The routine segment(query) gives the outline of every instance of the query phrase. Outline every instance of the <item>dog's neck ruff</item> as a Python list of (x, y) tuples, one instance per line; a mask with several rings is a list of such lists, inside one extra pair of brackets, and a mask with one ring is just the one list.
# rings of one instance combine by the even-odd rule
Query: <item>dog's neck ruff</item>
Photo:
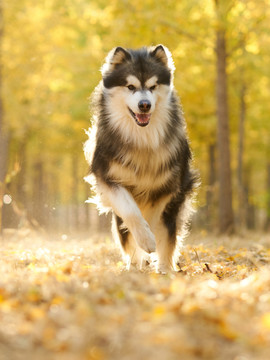
[(166, 122), (161, 120), (160, 117), (152, 115), (151, 121), (146, 127), (142, 127), (138, 126), (134, 120), (132, 122), (128, 117), (124, 116), (116, 120), (115, 117), (111, 125), (115, 131), (117, 131), (121, 135), (122, 139), (125, 143), (129, 143), (137, 148), (146, 148), (157, 149), (163, 141), (165, 137)]
[(148, 148), (154, 150), (158, 149), (161, 144), (163, 144), (165, 139), (167, 126), (170, 121), (170, 103), (169, 98), (170, 94), (157, 102), (155, 110), (151, 115), (151, 119), (148, 125), (144, 127), (139, 126), (134, 120), (127, 107), (117, 104), (117, 97), (112, 97), (109, 102), (106, 103), (107, 111), (109, 118), (108, 124), (112, 129), (112, 131), (120, 135), (124, 143), (129, 144), (137, 148)]

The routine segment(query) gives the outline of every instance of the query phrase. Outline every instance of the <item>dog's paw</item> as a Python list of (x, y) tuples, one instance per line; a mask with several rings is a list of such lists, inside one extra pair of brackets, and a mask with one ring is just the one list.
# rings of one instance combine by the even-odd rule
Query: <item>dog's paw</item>
[(158, 274), (164, 275), (169, 274), (173, 274), (177, 272), (173, 265), (170, 263), (166, 263), (160, 262), (158, 261), (155, 267), (157, 275)]
[(156, 248), (156, 244), (155, 237), (151, 230), (150, 231), (149, 225), (145, 222), (144, 226), (138, 232), (138, 228), (134, 237), (135, 237), (135, 239), (140, 248), (141, 248), (148, 253), (150, 253), (155, 252)]
[(164, 264), (158, 264), (156, 267), (156, 273), (158, 274), (165, 275), (171, 271), (171, 268), (168, 266)]
[(143, 271), (151, 265), (151, 256), (143, 250), (141, 248), (137, 248), (134, 252), (132, 257), (129, 256), (125, 258), (126, 266), (125, 270), (130, 271)]

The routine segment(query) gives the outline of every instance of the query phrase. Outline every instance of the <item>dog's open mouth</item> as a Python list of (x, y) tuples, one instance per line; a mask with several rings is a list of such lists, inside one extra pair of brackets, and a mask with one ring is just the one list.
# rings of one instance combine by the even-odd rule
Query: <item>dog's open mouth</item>
[(147, 126), (149, 123), (151, 116), (151, 114), (147, 113), (135, 113), (129, 108), (128, 108), (132, 116), (135, 120), (138, 125), (141, 126)]

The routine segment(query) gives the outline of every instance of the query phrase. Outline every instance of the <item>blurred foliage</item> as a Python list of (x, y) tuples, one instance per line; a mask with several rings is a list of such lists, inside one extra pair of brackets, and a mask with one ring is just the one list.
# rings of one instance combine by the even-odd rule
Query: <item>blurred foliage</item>
[[(108, 51), (115, 46), (134, 47), (162, 43), (166, 45), (172, 52), (176, 67), (175, 84), (183, 104), (193, 151), (195, 155), (195, 165), (200, 170), (203, 184), (200, 194), (200, 204), (204, 206), (208, 167), (208, 147), (216, 138), (215, 63), (215, 31), (218, 26), (226, 26), (228, 53), (229, 97), (231, 130), (232, 166), (236, 171), (237, 143), (241, 85), (246, 84), (246, 107), (244, 166), (249, 177), (253, 204), (262, 207), (266, 206), (266, 186), (257, 186), (264, 183), (266, 178), (266, 167), (270, 153), (270, 85), (269, 81), (270, 63), (270, 0), (230, 0), (222, 2), (229, 10), (226, 22), (217, 22), (214, 7), (214, 1), (208, 0), (157, 1), (97, 0), (43, 0), (10, 0), (2, 3), (4, 19), (4, 35), (2, 47), (3, 89), (3, 99), (5, 107), (5, 124), (10, 128), (12, 135), (9, 162), (11, 170), (19, 158), (24, 174), (24, 185), (18, 174), (17, 189), (23, 187), (28, 199), (34, 199), (33, 184), (36, 180), (36, 164), (42, 163), (44, 170), (44, 191), (47, 202), (71, 203), (74, 177), (78, 179), (77, 202), (83, 202), (86, 196), (82, 178), (87, 172), (87, 166), (82, 154), (82, 145), (86, 137), (83, 132), (89, 125), (88, 98), (100, 79), (99, 69)], [(74, 174), (74, 158), (78, 165)]]

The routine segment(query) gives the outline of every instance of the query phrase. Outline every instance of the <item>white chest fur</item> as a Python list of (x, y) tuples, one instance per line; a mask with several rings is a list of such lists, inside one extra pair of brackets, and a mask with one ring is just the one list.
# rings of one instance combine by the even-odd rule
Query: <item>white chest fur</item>
[(111, 162), (108, 176), (123, 186), (133, 188), (133, 194), (137, 197), (147, 197), (147, 194), (160, 188), (166, 184), (171, 176), (171, 172), (168, 166), (167, 166), (173, 153), (175, 152), (175, 147), (171, 145), (161, 147), (158, 151), (147, 150), (131, 151), (124, 154), (121, 159), (121, 163), (114, 161)]

